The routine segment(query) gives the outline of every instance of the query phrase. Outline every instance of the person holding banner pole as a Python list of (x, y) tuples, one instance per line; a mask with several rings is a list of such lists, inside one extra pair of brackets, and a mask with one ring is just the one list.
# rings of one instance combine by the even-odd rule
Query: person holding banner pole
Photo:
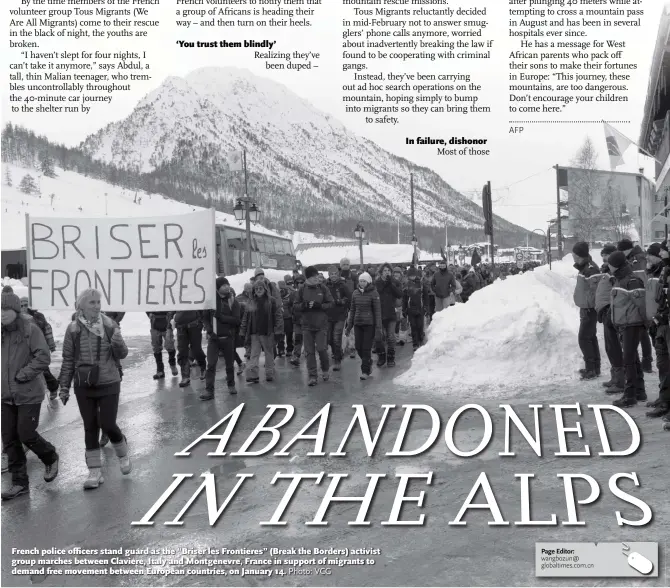
[(132, 471), (126, 438), (116, 423), (121, 385), (121, 375), (118, 368), (119, 361), (128, 356), (128, 350), (118, 325), (101, 312), (101, 293), (94, 289), (85, 289), (77, 299), (75, 320), (68, 325), (63, 342), (62, 365), (60, 376), (60, 398), (64, 405), (68, 402), (70, 394), (69, 389), (72, 384), (84, 427), (86, 452), (85, 459), (90, 473), (84, 484), (84, 489), (96, 489), (104, 481), (102, 475), (102, 459), (99, 439), (100, 429), (108, 435), (119, 461), (122, 474), (127, 475)]

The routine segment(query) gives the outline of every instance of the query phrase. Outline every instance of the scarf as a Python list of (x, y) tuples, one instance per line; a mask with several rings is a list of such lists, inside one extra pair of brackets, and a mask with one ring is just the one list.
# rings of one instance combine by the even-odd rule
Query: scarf
[(77, 317), (78, 321), (88, 330), (92, 333), (101, 338), (103, 338), (104, 329), (103, 325), (100, 314), (98, 318), (93, 321), (86, 319), (82, 311), (79, 311)]

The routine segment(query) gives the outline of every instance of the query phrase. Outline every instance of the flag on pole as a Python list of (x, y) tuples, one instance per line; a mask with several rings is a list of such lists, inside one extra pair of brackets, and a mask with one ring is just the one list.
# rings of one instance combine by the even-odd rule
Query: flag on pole
[(609, 155), (611, 168), (614, 169), (624, 163), (623, 154), (630, 146), (633, 142), (615, 129), (607, 123), (603, 123), (604, 127), (608, 152)]
[(244, 156), (243, 151), (234, 151), (228, 153), (227, 157), (227, 161), (229, 168), (231, 172), (238, 171), (243, 171), (243, 162)]

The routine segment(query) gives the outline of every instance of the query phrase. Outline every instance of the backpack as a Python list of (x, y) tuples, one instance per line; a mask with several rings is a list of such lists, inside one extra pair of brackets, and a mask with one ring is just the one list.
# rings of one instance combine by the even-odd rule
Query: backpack
[(45, 316), (41, 313), (32, 309), (28, 309), (28, 313), (33, 319), (35, 323), (39, 328), (42, 332), (42, 333), (46, 335), (45, 331), (47, 323)]
[(154, 315), (152, 327), (155, 331), (163, 332), (167, 331), (168, 327), (168, 322), (167, 315), (163, 314)]

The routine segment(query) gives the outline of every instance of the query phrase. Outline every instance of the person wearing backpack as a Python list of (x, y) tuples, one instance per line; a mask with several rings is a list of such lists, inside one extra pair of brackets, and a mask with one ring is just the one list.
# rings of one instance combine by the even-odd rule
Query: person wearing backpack
[(344, 282), (340, 277), (338, 268), (335, 265), (328, 268), (329, 277), (325, 283), (332, 296), (334, 303), (326, 312), (328, 316), (328, 328), (327, 343), (331, 348), (334, 362), (333, 371), (340, 371), (343, 354), (342, 346), (344, 326), (347, 318), (349, 303), (351, 295), (350, 291)]
[[(42, 313), (29, 307), (29, 298), (24, 296), (20, 298), (21, 306), (21, 312), (27, 314), (32, 317), (38, 327), (42, 332), (45, 338), (48, 348), (52, 354), (56, 349), (56, 344), (54, 340), (52, 328)], [(48, 366), (43, 373), (47, 388), (50, 393), (50, 399), (55, 401), (59, 389), (58, 380), (51, 372)]]
[(177, 367), (174, 334), (171, 322), (174, 316), (174, 312), (148, 312), (146, 313), (150, 320), (151, 331), (150, 329), (152, 348), (157, 367), (157, 371), (153, 378), (155, 380), (165, 379), (165, 370), (163, 360), (163, 345), (168, 353), (168, 362), (173, 376), (178, 376), (179, 374)]
[(101, 450), (99, 440), (100, 428), (108, 436), (119, 459), (121, 472), (126, 475), (131, 472), (132, 466), (128, 452), (127, 439), (116, 423), (121, 386), (121, 376), (118, 369), (118, 362), (128, 356), (128, 350), (117, 324), (101, 312), (101, 293), (94, 289), (86, 289), (77, 298), (75, 320), (67, 326), (63, 344), (63, 358), (60, 376), (60, 397), (64, 406), (68, 401), (72, 384), (84, 427), (86, 452), (85, 459), (90, 473), (84, 484), (84, 489), (96, 489), (103, 483)]
[(319, 279), (319, 272), (314, 266), (310, 266), (305, 269), (306, 284), (299, 290), (298, 301), (302, 314), (302, 325), (303, 337), (309, 381), (308, 385), (312, 387), (318, 384), (318, 376), (316, 354), (319, 355), (323, 381), (328, 381), (329, 377), (328, 334), (328, 312), (334, 304), (333, 297), (325, 282), (321, 283)]
[(3, 450), (7, 455), (7, 469), (11, 473), (12, 484), (2, 490), (2, 500), (9, 500), (29, 492), (29, 482), (24, 445), (38, 456), (45, 466), (44, 480), (51, 483), (58, 474), (59, 457), (54, 446), (43, 438), (37, 431), (42, 402), (45, 392), (41, 374), (49, 365), (50, 353), (43, 334), (35, 322), (21, 313), (20, 300), (11, 287), (7, 286), (2, 289), (1, 299), (2, 305), (2, 398), (1, 417)]

